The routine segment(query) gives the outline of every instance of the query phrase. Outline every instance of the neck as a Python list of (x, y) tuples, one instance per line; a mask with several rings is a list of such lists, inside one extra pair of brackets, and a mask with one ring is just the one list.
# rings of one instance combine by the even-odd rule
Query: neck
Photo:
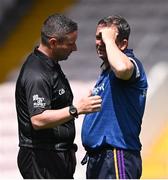
[(110, 66), (108, 62), (104, 62), (105, 67), (107, 70)]
[(50, 58), (52, 58), (51, 51), (49, 48), (41, 44), (40, 44), (38, 48), (38, 50), (42, 52), (44, 54)]

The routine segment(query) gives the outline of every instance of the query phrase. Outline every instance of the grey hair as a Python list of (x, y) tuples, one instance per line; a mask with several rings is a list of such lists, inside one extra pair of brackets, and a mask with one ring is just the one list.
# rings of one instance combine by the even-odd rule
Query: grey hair
[(55, 13), (56, 14), (50, 15), (44, 22), (41, 31), (41, 37), (42, 43), (47, 45), (47, 39), (51, 37), (57, 37), (57, 39), (61, 41), (61, 40), (65, 38), (67, 34), (72, 32), (77, 31), (78, 27), (77, 28), (77, 23), (73, 21), (69, 18), (64, 15)]

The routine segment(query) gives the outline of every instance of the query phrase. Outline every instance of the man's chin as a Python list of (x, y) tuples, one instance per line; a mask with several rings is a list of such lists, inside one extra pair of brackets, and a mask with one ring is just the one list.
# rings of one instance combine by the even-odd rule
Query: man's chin
[(68, 59), (68, 55), (67, 57), (63, 57), (58, 60), (60, 61), (66, 61)]

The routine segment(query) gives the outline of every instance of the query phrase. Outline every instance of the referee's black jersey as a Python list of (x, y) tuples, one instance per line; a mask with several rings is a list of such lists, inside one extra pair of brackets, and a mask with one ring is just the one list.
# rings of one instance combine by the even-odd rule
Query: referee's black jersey
[(45, 110), (56, 109), (60, 109), (68, 106), (72, 104), (73, 99), (73, 95), (69, 84), (59, 64), (50, 59), (41, 52), (36, 48), (32, 54), (30, 54), (26, 61), (23, 65), (18, 78), (16, 85), (16, 90), (15, 94), (16, 102), (16, 107), (18, 120), (19, 132), (19, 146), (29, 147), (36, 148), (59, 149), (63, 149), (72, 145), (75, 137), (75, 130), (74, 119), (65, 123), (54, 128), (38, 130), (34, 130), (31, 123), (31, 117), (41, 113)]

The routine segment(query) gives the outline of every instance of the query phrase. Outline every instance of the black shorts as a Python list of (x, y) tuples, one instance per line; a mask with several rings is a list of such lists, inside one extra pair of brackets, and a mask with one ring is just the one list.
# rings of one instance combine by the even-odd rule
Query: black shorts
[(141, 177), (142, 171), (142, 162), (140, 152), (124, 150), (112, 148), (110, 149), (103, 149), (99, 151), (93, 152), (95, 151), (89, 152), (88, 153), (88, 161), (86, 175), (87, 179), (138, 179)]
[(66, 151), (62, 151), (60, 152), (52, 150), (33, 149), (31, 148), (21, 147), (18, 154), (18, 160), (17, 158), (18, 165), (20, 172), (24, 179), (73, 179), (73, 175), (75, 171), (76, 163), (75, 151), (74, 149)]

